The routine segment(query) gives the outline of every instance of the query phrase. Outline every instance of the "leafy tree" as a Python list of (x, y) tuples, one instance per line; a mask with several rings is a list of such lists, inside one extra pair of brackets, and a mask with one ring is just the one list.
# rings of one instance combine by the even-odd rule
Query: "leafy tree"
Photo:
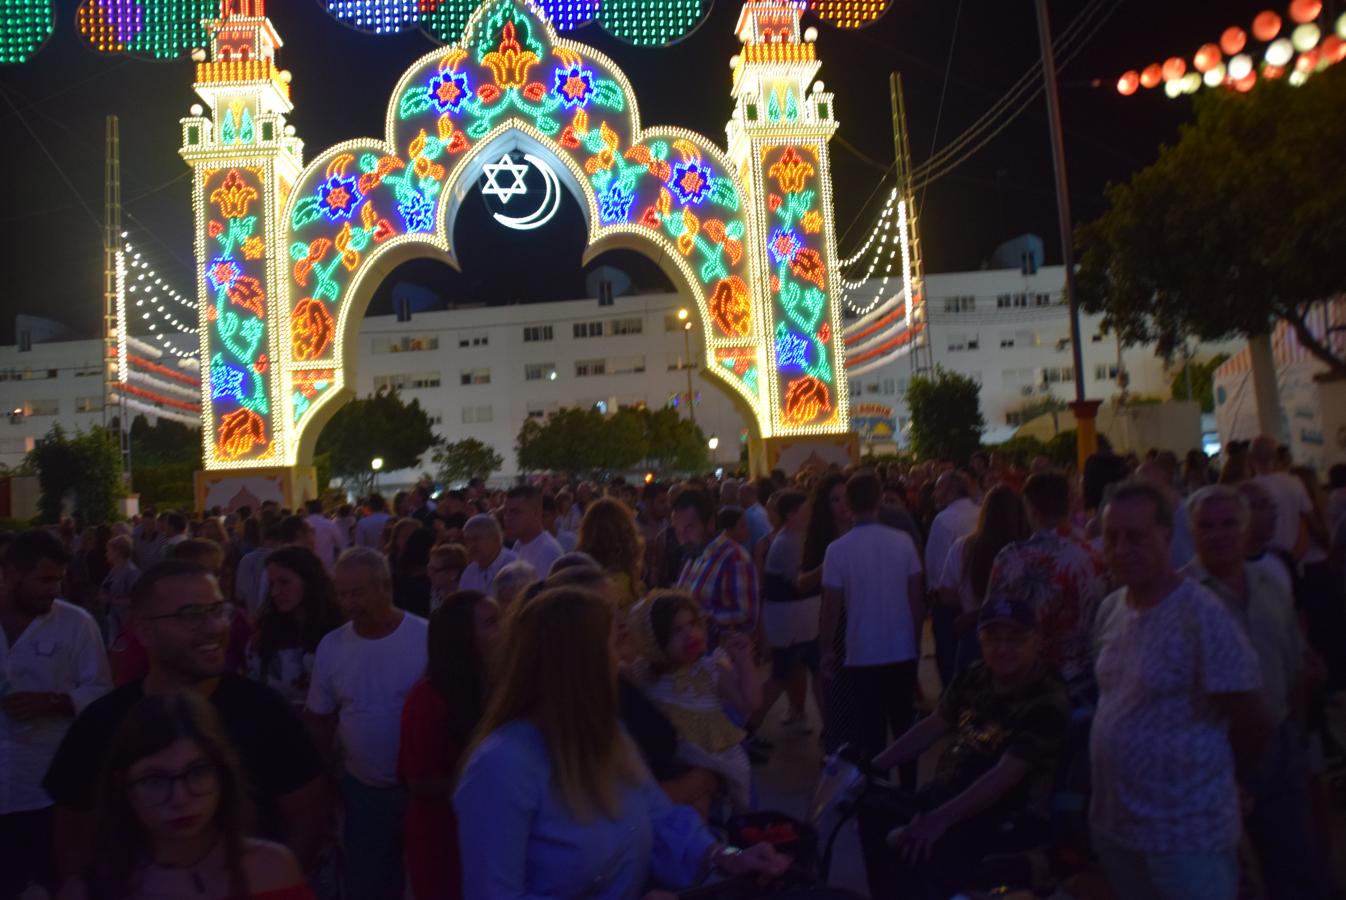
[[(1171, 383), (1171, 394), (1173, 399), (1180, 400), (1195, 399), (1200, 403), (1202, 412), (1213, 412), (1215, 407), (1214, 398), (1214, 376), (1217, 369), (1229, 358), (1228, 354), (1221, 353), (1204, 362), (1190, 361), (1178, 369), (1173, 376)], [(1189, 399), (1187, 374), (1189, 366), (1191, 371), (1191, 395)]]
[(432, 459), (438, 468), (437, 479), (444, 484), (469, 480), (473, 478), (487, 478), (503, 465), (503, 457), (490, 446), (475, 438), (467, 438), (457, 441), (443, 444), (435, 450)]
[(177, 421), (160, 418), (151, 426), (145, 416), (139, 414), (132, 420), (130, 433), (132, 467), (137, 470), (142, 466), (152, 466), (175, 463), (194, 463), (197, 469), (201, 467), (202, 448), (200, 430)]
[(1289, 324), (1302, 346), (1337, 374), (1346, 376), (1346, 359), (1324, 336), (1311, 333), (1308, 322), (1315, 306), (1346, 289), (1346, 169), (1341, 164), (1341, 148), (1346, 146), (1346, 66), (1336, 66), (1316, 75), (1297, 88), (1282, 80), (1261, 82), (1249, 93), (1203, 91), (1195, 100), (1195, 121), (1183, 128), (1176, 144), (1162, 148), (1157, 162), (1135, 174), (1127, 184), (1109, 186), (1110, 210), (1078, 230), (1077, 242), (1081, 249), (1078, 287), (1084, 308), (1102, 313), (1127, 345), (1155, 340), (1167, 356), (1189, 336), (1204, 340), (1266, 335), (1278, 320)]
[(664, 407), (657, 410), (643, 410), (647, 436), (647, 466), (662, 474), (674, 472), (692, 472), (705, 469), (709, 462), (707, 442), (703, 432), (688, 419), (682, 418), (675, 409)]
[(607, 418), (595, 409), (567, 408), (553, 414), (544, 422), (529, 418), (522, 426), (517, 438), (516, 449), (520, 468), (526, 471), (555, 471), (575, 475), (607, 471), (626, 471), (641, 466), (667, 471), (688, 471), (704, 467), (707, 457), (705, 440), (698, 428), (679, 418), (674, 410), (622, 409)]
[(342, 407), (325, 426), (317, 441), (316, 453), (329, 455), (332, 475), (364, 492), (372, 486), (373, 473), (369, 464), (374, 458), (381, 457), (387, 470), (405, 469), (418, 465), (423, 454), (437, 443), (429, 418), (416, 399), (406, 403), (396, 390), (381, 390), (372, 396), (355, 400)]
[(39, 505), (42, 522), (55, 523), (64, 515), (73, 515), (82, 526), (113, 521), (118, 515), (117, 502), (124, 494), (119, 443), (116, 434), (99, 427), (69, 435), (58, 425), (54, 425), (45, 437), (38, 441), (26, 460), (37, 472), (40, 495)]
[(971, 378), (937, 366), (933, 377), (917, 376), (910, 381), (906, 394), (906, 401), (910, 412), (912, 449), (919, 460), (946, 459), (960, 464), (965, 463), (980, 446), (980, 437), (985, 425), (979, 403), (979, 385)]

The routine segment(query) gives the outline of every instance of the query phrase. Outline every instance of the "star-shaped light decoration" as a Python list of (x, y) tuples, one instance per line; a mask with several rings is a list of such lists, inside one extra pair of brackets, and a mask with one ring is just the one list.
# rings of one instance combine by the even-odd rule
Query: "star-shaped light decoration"
[[(514, 196), (528, 194), (524, 178), (528, 170), (528, 165), (514, 162), (508, 153), (504, 153), (497, 163), (484, 165), (484, 169), (487, 185), (481, 189), (483, 195), (497, 197), (502, 204), (507, 204)], [(505, 172), (512, 176), (512, 182), (502, 186), (500, 179)]]

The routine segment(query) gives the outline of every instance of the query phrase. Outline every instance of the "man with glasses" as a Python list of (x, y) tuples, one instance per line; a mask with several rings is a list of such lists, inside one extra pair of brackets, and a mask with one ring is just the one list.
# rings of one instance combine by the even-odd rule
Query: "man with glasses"
[(131, 626), (149, 653), (149, 671), (144, 678), (125, 685), (89, 705), (73, 723), (57, 751), (42, 785), (56, 803), (55, 838), (57, 873), (66, 876), (80, 872), (88, 862), (98, 779), (113, 735), (130, 710), (145, 696), (193, 690), (208, 700), (216, 710), (252, 790), (262, 836), (286, 842), (305, 864), (314, 860), (324, 829), (325, 805), (320, 758), (299, 716), (279, 694), (259, 683), (225, 672), (231, 605), (223, 601), (214, 575), (202, 565), (184, 560), (167, 560), (148, 569), (136, 584), (131, 597)]
[(87, 611), (57, 598), (69, 555), (58, 537), (46, 531), (29, 531), (13, 540), (6, 550), (0, 594), (0, 896), (17, 896), (29, 881), (51, 882), (52, 799), (39, 782), (76, 714), (113, 687), (99, 629)]

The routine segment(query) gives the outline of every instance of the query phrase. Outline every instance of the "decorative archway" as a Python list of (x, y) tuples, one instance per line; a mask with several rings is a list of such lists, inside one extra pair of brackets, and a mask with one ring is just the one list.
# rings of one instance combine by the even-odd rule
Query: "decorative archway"
[(609, 58), (583, 45), (560, 38), (531, 0), (487, 0), (470, 19), (461, 42), (424, 55), (403, 74), (390, 98), (384, 138), (355, 140), (332, 147), (300, 169), (303, 146), (283, 122), (290, 106), (288, 74), (274, 67), (279, 38), (265, 16), (229, 15), (211, 24), (213, 58), (198, 66), (196, 91), (211, 105), (211, 115), (184, 119), (184, 156), (196, 169), (205, 466), (208, 470), (306, 465), (323, 422), (350, 396), (355, 336), (373, 290), (393, 266), (430, 253), (457, 267), (451, 235), (456, 209), (490, 162), (519, 149), (552, 162), (584, 212), (588, 233), (585, 261), (615, 246), (639, 250), (657, 261), (699, 312), (708, 366), (764, 437), (847, 432), (849, 423), (837, 297), (831, 284), (835, 261), (827, 140), (834, 129), (830, 95), (805, 87), (817, 68), (812, 45), (799, 35), (799, 11), (790, 3), (747, 3), (738, 28), (745, 47), (735, 70), (736, 108), (729, 154), (698, 134), (674, 127), (643, 128), (630, 83)]

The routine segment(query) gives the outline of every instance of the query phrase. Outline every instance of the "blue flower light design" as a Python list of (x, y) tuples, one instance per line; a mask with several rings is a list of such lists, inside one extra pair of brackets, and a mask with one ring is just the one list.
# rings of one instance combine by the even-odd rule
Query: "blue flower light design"
[(567, 68), (559, 68), (555, 70), (553, 92), (559, 97), (566, 108), (571, 109), (585, 106), (595, 90), (593, 72), (578, 65)]
[(403, 218), (408, 233), (415, 232), (428, 232), (433, 229), (434, 219), (434, 205), (423, 193), (416, 191), (405, 197), (398, 205), (398, 212)]
[(697, 162), (678, 163), (674, 168), (668, 185), (682, 204), (698, 204), (703, 200), (710, 185), (711, 173), (709, 168)]
[(431, 78), (427, 89), (430, 100), (439, 112), (459, 113), (466, 99), (471, 96), (466, 73), (450, 71)]
[(773, 259), (777, 264), (793, 261), (803, 245), (802, 240), (793, 231), (783, 228), (777, 228), (772, 233), (768, 241), (768, 249)]
[(246, 373), (240, 368), (225, 364), (217, 357), (211, 368), (210, 376), (212, 393), (212, 400), (231, 399), (238, 403), (243, 401), (243, 380)]
[(635, 198), (634, 192), (622, 190), (614, 183), (599, 198), (600, 219), (606, 223), (626, 221)]
[(809, 341), (790, 331), (782, 325), (776, 334), (776, 360), (778, 368), (803, 368), (807, 363), (807, 353), (809, 346)]
[(214, 290), (227, 289), (231, 288), (242, 273), (239, 264), (229, 257), (222, 256), (213, 259), (206, 269), (206, 278)]
[(363, 199), (356, 177), (342, 178), (336, 174), (318, 186), (319, 206), (331, 221), (349, 220), (355, 209)]

